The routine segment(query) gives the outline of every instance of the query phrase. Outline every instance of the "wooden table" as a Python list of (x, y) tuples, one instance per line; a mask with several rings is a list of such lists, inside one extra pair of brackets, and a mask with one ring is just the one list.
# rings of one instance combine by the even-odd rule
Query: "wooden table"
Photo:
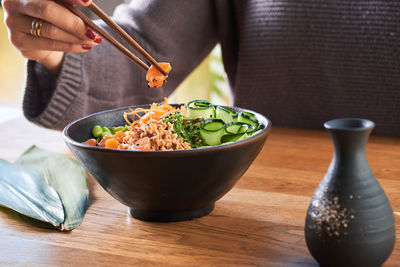
[[(303, 232), (306, 210), (314, 191), (326, 172), (332, 156), (333, 148), (327, 132), (279, 128), (274, 126), (263, 150), (251, 167), (230, 192), (217, 202), (215, 209), (210, 215), (196, 220), (173, 223), (152, 223), (140, 221), (132, 218), (128, 215), (125, 207), (107, 194), (93, 179), (89, 177), (90, 195), (90, 206), (82, 224), (74, 230), (66, 233), (34, 227), (21, 220), (17, 214), (5, 208), (0, 208), (0, 265), (13, 266), (19, 265), (78, 266), (180, 265), (187, 266), (211, 265), (216, 266), (236, 265), (285, 266), (317, 266), (306, 247)], [(372, 136), (368, 145), (367, 152), (371, 166), (388, 196), (395, 212), (397, 231), (397, 239), (400, 239), (400, 139), (387, 138)], [(56, 151), (66, 152), (60, 133), (41, 129), (28, 123), (20, 117), (1, 124), (0, 139), (0, 157), (11, 161), (32, 144)], [(398, 241), (395, 250), (384, 266), (400, 266), (400, 246)]]

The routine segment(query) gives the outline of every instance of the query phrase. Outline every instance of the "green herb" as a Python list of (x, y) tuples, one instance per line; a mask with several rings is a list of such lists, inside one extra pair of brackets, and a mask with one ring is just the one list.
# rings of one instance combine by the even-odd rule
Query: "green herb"
[(178, 134), (179, 137), (184, 138), (182, 139), (190, 144), (192, 148), (198, 148), (196, 147), (206, 146), (206, 144), (200, 135), (200, 123), (202, 119), (198, 118), (199, 119), (187, 119), (184, 115), (180, 113), (175, 113), (177, 114), (172, 114), (163, 120), (172, 124), (173, 124), (174, 128), (174, 132)]

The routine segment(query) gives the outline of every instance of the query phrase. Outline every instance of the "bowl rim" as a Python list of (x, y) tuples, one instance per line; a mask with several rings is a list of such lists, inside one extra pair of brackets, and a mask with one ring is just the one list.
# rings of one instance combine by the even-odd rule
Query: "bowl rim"
[[(80, 142), (76, 141), (70, 137), (67, 133), (69, 129), (80, 122), (92, 117), (103, 114), (108, 113), (116, 112), (122, 110), (129, 110), (129, 108), (147, 107), (151, 104), (145, 104), (141, 105), (134, 105), (128, 106), (105, 110), (97, 112), (90, 114), (78, 119), (71, 122), (63, 128), (62, 134), (63, 138), (66, 143), (83, 149), (101, 151), (108, 152), (131, 153), (156, 154), (160, 153), (165, 154), (173, 154), (207, 152), (227, 149), (228, 148), (232, 148), (243, 145), (247, 143), (251, 143), (256, 141), (257, 139), (268, 135), (272, 125), (272, 121), (265, 116), (255, 111), (249, 109), (238, 107), (233, 106), (215, 105), (233, 109), (238, 109), (241, 111), (251, 112), (257, 116), (257, 118), (262, 118), (266, 123), (264, 129), (260, 132), (256, 134), (241, 140), (229, 143), (213, 146), (186, 149), (172, 150), (152, 150), (148, 151), (138, 150), (126, 150), (106, 148), (94, 146), (90, 146)], [(173, 106), (180, 106), (185, 104), (170, 104)]]

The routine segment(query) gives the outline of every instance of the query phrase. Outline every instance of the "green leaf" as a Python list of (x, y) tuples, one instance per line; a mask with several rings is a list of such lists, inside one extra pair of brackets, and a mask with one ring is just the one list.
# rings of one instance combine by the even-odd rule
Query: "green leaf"
[(86, 173), (79, 163), (68, 156), (58, 153), (46, 151), (37, 147), (33, 146), (24, 153), (17, 159), (16, 164), (21, 166), (28, 167), (40, 173), (50, 186), (56, 190), (63, 204), (65, 216), (65, 221), (58, 227), (62, 230), (71, 230), (78, 226), (82, 222), (88, 206), (88, 198), (89, 194), (86, 177)]
[(14, 210), (19, 213), (43, 222), (47, 222), (58, 228), (64, 221), (64, 213), (61, 201), (56, 191), (46, 183), (46, 181), (35, 171), (25, 168), (16, 165), (0, 159), (0, 204)]

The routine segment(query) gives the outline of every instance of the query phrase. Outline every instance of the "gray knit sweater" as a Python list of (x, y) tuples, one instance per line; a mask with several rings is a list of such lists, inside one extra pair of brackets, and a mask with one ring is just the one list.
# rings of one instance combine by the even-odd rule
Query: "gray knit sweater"
[(161, 61), (172, 62), (173, 69), (168, 84), (162, 88), (153, 89), (146, 87), (145, 72), (106, 42), (85, 54), (66, 54), (61, 73), (56, 80), (38, 64), (29, 61), (27, 83), (23, 105), (25, 116), (30, 120), (46, 127), (60, 129), (67, 123), (84, 115), (109, 108), (161, 101), (164, 96), (168, 96), (189, 73), (193, 70), (219, 41), (222, 47), (224, 64), (234, 96), (235, 105), (255, 110), (268, 116), (275, 125), (309, 128), (321, 128), (324, 122), (330, 119), (342, 117), (361, 117), (373, 120), (377, 125), (374, 133), (383, 135), (400, 136), (400, 0), (361, 1), (357, 0), (303, 0), (293, 1), (246, 0), (134, 0), (131, 4), (118, 6), (113, 17), (147, 50)]

